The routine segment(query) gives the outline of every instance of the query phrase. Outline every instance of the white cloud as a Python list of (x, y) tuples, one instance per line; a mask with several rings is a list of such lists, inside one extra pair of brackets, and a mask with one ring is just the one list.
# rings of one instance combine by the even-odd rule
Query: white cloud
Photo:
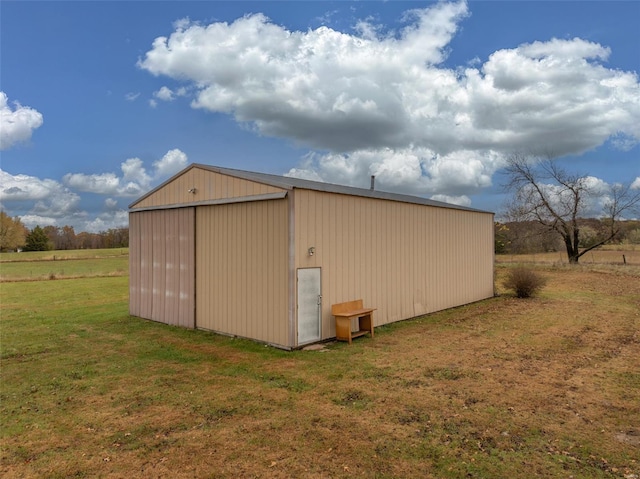
[(157, 91), (153, 93), (153, 96), (158, 99), (164, 101), (173, 101), (175, 97), (173, 91), (167, 87), (163, 86)]
[(128, 227), (128, 211), (124, 210), (111, 210), (100, 214), (93, 219), (86, 221), (83, 228), (83, 231), (94, 233), (98, 233), (112, 229)]
[(159, 90), (153, 92), (153, 98), (149, 100), (150, 107), (156, 108), (158, 104), (158, 100), (163, 101), (169, 102), (173, 101), (178, 97), (184, 97), (189, 93), (189, 89), (186, 87), (178, 87), (175, 91), (166, 86), (162, 86)]
[(58, 218), (79, 215), (83, 216), (85, 214), (79, 210), (80, 198), (77, 194), (64, 190), (61, 190), (54, 192), (45, 199), (37, 201), (31, 211), (36, 214)]
[(138, 158), (130, 158), (121, 164), (121, 169), (123, 173), (123, 180), (140, 184), (142, 188), (147, 188), (150, 183), (150, 178), (145, 169), (142, 160)]
[(123, 197), (133, 197), (141, 195), (150, 189), (153, 181), (164, 179), (187, 166), (187, 155), (179, 149), (171, 149), (161, 159), (153, 162), (153, 174), (148, 174), (143, 161), (139, 158), (130, 158), (121, 163), (121, 176), (111, 172), (95, 174), (73, 173), (66, 174), (63, 178), (63, 183), (68, 187), (81, 192)]
[(376, 176), (376, 189), (420, 195), (430, 195), (447, 194), (453, 197), (476, 191), (491, 185), (491, 175), (503, 164), (500, 155), (490, 151), (481, 156), (472, 151), (457, 151), (442, 156), (431, 149), (416, 147), (396, 150), (386, 149), (362, 150), (350, 153), (311, 154), (296, 168), (292, 168), (287, 174), (289, 176), (367, 188), (372, 174)]
[(24, 107), (14, 101), (14, 109), (9, 106), (7, 94), (0, 90), (0, 150), (8, 149), (18, 143), (28, 141), (31, 137), (34, 130), (40, 127), (43, 123), (43, 115), (35, 109), (28, 107)]
[(465, 195), (458, 196), (440, 195), (434, 195), (430, 197), (433, 200), (467, 207), (471, 206), (471, 202), (470, 198)]
[(140, 92), (130, 92), (125, 95), (125, 99), (128, 101), (132, 102), (136, 100), (140, 95)]
[(61, 196), (67, 198), (66, 202), (77, 204), (78, 196), (55, 180), (49, 179), (42, 179), (24, 174), (12, 175), (0, 169), (0, 201), (33, 201), (44, 200), (56, 196)]
[(38, 215), (29, 214), (20, 216), (20, 219), (24, 226), (30, 229), (32, 229), (37, 226), (43, 227), (48, 226), (57, 226), (58, 218), (40, 216)]
[(24, 174), (14, 175), (0, 169), (0, 199), (3, 207), (12, 212), (11, 216), (19, 216), (26, 226), (33, 227), (37, 225), (70, 224), (85, 216), (79, 207), (81, 199), (79, 195), (55, 180), (49, 179), (42, 179)]
[(178, 172), (186, 167), (188, 162), (186, 154), (177, 148), (169, 151), (159, 160), (153, 163), (155, 170), (154, 178), (166, 178)]
[(289, 137), (316, 146), (343, 151), (357, 147), (367, 147), (377, 144), (392, 143), (404, 126), (401, 86), (413, 75), (405, 71), (406, 67), (438, 63), (445, 58), (444, 48), (457, 28), (456, 20), (466, 14), (466, 4), (455, 4), (440, 4), (430, 9), (412, 11), (410, 15), (414, 22), (405, 28), (400, 39), (369, 40), (341, 33), (325, 27), (305, 32), (291, 32), (272, 24), (261, 14), (246, 16), (230, 24), (216, 23), (207, 26), (183, 23), (169, 38), (159, 37), (138, 65), (154, 74), (191, 80), (197, 93), (192, 106), (211, 110), (234, 113), (238, 120), (254, 122), (261, 132), (268, 135)]
[(70, 173), (63, 176), (63, 181), (66, 186), (82, 192), (127, 197), (138, 197), (151, 188), (152, 179), (163, 178), (176, 172), (187, 164), (187, 155), (178, 149), (167, 151), (163, 158), (153, 163), (155, 172), (152, 176), (148, 174), (141, 159), (137, 158), (131, 158), (121, 163), (121, 177), (114, 173), (87, 174), (81, 173)]
[(111, 173), (88, 175), (80, 173), (65, 174), (63, 178), (64, 185), (82, 192), (90, 192), (100, 194), (117, 194), (120, 187), (120, 180), (115, 174)]
[(249, 122), (261, 134), (289, 139), (329, 153), (304, 159), (291, 175), (366, 186), (370, 174), (380, 175), (379, 180), (390, 188), (420, 194), (460, 196), (490, 184), (492, 175), (503, 162), (503, 155), (516, 151), (544, 151), (556, 156), (582, 153), (610, 141), (613, 146), (628, 150), (640, 142), (640, 85), (636, 74), (604, 66), (611, 53), (608, 47), (578, 38), (538, 41), (498, 50), (484, 60), (478, 59), (453, 70), (444, 66), (450, 42), (469, 13), (466, 2), (440, 3), (405, 13), (405, 28), (381, 36), (382, 28), (366, 20), (356, 23), (356, 34), (343, 33), (324, 26), (309, 31), (290, 31), (260, 14), (249, 15), (228, 23), (197, 24), (183, 19), (168, 37), (158, 37), (138, 65), (142, 69), (186, 83), (193, 95), (192, 107), (233, 115), (238, 122)]
[(586, 176), (584, 182), (585, 186), (591, 194), (597, 196), (601, 196), (606, 194), (610, 191), (611, 187), (608, 183), (601, 179), (591, 176)]
[(104, 204), (106, 209), (111, 211), (112, 210), (116, 209), (118, 206), (118, 201), (112, 198), (106, 198)]
[(636, 177), (634, 181), (632, 183), (630, 187), (632, 189), (640, 189), (640, 177)]

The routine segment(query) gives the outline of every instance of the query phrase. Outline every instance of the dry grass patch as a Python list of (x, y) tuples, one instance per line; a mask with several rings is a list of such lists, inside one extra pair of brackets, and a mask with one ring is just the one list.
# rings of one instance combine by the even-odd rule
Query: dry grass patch
[[(520, 300), (505, 294), (486, 301), (379, 328), (374, 339), (360, 338), (351, 345), (336, 342), (323, 352), (282, 352), (256, 343), (174, 328), (126, 316), (126, 284), (121, 277), (77, 281), (3, 284), (2, 332), (2, 477), (96, 477), (337, 478), (344, 477), (389, 478), (530, 478), (535, 477), (620, 478), (640, 476), (637, 438), (640, 434), (640, 279), (628, 274), (556, 267), (537, 269), (549, 282), (537, 298)], [(45, 305), (34, 300), (37, 288), (67, 283), (80, 298), (56, 301), (50, 292)], [(84, 294), (111, 289), (113, 297), (83, 301)], [(507, 269), (498, 267), (497, 285)], [(32, 287), (22, 296), (17, 288)]]

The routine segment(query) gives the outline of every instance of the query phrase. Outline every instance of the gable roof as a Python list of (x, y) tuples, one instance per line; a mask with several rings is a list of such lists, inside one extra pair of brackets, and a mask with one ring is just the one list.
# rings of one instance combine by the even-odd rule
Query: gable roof
[(202, 164), (193, 163), (173, 177), (147, 193), (130, 205), (130, 208), (189, 170), (193, 168), (198, 168), (212, 172), (288, 190), (292, 190), (296, 188), (324, 192), (356, 196), (409, 203), (474, 212), (493, 214), (492, 212), (457, 205), (415, 196), (354, 187), (290, 177), (235, 169)]

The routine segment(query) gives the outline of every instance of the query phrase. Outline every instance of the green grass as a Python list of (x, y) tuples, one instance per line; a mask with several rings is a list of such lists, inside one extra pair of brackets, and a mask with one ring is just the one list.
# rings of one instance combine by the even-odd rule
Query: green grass
[(101, 250), (82, 250), (43, 252), (13, 253), (0, 253), (0, 281), (26, 281), (105, 276), (122, 276), (128, 274), (128, 249), (103, 249)]

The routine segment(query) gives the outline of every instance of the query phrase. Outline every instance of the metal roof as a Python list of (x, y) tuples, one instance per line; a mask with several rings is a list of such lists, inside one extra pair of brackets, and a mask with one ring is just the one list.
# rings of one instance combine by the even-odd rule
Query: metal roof
[(491, 212), (424, 198), (415, 196), (354, 187), (290, 177), (235, 169), (202, 164), (194, 163), (173, 177), (140, 198), (130, 205), (130, 208), (137, 203), (192, 168), (199, 168), (221, 174), (260, 183), (279, 188), (290, 190), (297, 188), (339, 194), (402, 202), (437, 207), (492, 214)]

